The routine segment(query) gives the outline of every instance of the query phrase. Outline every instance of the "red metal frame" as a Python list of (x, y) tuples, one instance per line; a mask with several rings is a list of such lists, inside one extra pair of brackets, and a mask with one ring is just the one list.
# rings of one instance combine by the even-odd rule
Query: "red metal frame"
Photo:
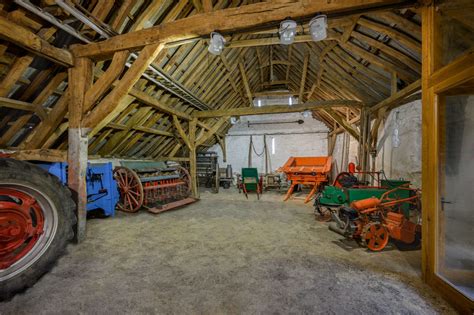
[(44, 219), (43, 212), (36, 199), (25, 193), (14, 189), (0, 187), (0, 269), (6, 269), (26, 255), (35, 245), (43, 232), (44, 224)]

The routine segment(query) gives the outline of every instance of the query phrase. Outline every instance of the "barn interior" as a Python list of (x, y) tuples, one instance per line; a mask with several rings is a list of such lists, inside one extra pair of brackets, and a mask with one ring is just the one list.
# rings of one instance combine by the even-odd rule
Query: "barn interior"
[(474, 3), (470, 0), (267, 0), (4, 0), (0, 2), (0, 284), (0, 313), (258, 313), (473, 313), (474, 307), (473, 183), (474, 103)]

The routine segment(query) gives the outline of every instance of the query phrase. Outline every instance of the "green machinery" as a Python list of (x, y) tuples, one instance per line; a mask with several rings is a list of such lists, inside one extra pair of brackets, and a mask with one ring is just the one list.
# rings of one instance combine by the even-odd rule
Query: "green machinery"
[[(380, 181), (380, 187), (360, 186), (355, 185), (351, 187), (340, 187), (332, 185), (325, 186), (315, 199), (314, 205), (315, 207), (315, 214), (318, 219), (322, 221), (327, 221), (331, 219), (331, 210), (334, 210), (342, 206), (349, 206), (352, 202), (373, 197), (379, 198), (387, 191), (403, 185), (409, 185), (410, 181), (400, 180), (393, 180), (388, 179)], [(410, 190), (398, 190), (389, 195), (389, 197), (398, 199), (409, 198)], [(402, 208), (406, 217), (409, 217), (409, 204), (404, 204)]]
[(239, 194), (242, 190), (243, 191), (247, 199), (248, 197), (248, 192), (251, 191), (256, 191), (258, 200), (262, 191), (262, 181), (259, 177), (257, 168), (242, 168), (241, 178), (239, 178), (238, 183)]

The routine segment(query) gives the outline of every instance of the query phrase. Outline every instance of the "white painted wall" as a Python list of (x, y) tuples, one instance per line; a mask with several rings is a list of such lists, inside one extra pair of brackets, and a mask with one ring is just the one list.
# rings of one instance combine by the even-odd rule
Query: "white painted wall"
[[(388, 177), (395, 179), (401, 178), (410, 180), (415, 187), (421, 188), (421, 171), (422, 167), (421, 162), (422, 138), (421, 111), (421, 99), (402, 106), (390, 112), (385, 122), (383, 127), (379, 129), (378, 155), (376, 161), (376, 169), (383, 169)], [(394, 147), (392, 137), (396, 124), (398, 120), (398, 126), (400, 143), (399, 147)]]
[[(263, 138), (266, 133), (267, 143), (271, 165), (269, 171), (274, 171), (285, 164), (290, 156), (327, 156), (327, 142), (328, 128), (321, 122), (310, 117), (305, 118), (301, 113), (292, 113), (290, 114), (278, 114), (254, 116), (245, 116), (241, 117), (240, 121), (231, 128), (226, 136), (227, 158), (227, 163), (222, 162), (222, 153), (220, 147), (216, 145), (210, 148), (209, 151), (216, 151), (219, 156), (219, 163), (222, 167), (227, 164), (231, 164), (234, 172), (240, 173), (242, 167), (248, 167), (248, 159), (250, 135), (252, 135), (254, 145), (256, 153), (252, 151), (252, 167), (256, 167), (262, 174), (265, 170), (265, 165), (264, 154), (258, 157), (263, 151), (264, 145)], [(252, 125), (248, 126), (247, 122), (271, 122), (294, 121), (302, 119), (304, 123)], [(275, 138), (275, 153), (272, 155), (272, 139)]]
[[(421, 113), (421, 99), (402, 106), (392, 111), (379, 129), (378, 142), (378, 155), (376, 161), (376, 170), (383, 170), (388, 178), (396, 179), (401, 178), (406, 179), (411, 181), (415, 187), (421, 188), (421, 152), (422, 146)], [(333, 169), (338, 172), (347, 170), (347, 166), (348, 162), (357, 163), (358, 141), (350, 136), (349, 155), (349, 161), (342, 163), (343, 145), (344, 134), (339, 134), (336, 141), (336, 146), (333, 153), (333, 159), (335, 162)], [(393, 147), (392, 140), (392, 136), (396, 120), (398, 112), (398, 118), (400, 145), (399, 147)]]

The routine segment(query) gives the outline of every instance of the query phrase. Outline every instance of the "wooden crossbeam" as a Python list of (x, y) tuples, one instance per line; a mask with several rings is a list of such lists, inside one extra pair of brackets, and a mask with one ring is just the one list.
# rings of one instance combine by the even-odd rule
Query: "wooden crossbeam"
[(39, 36), (27, 29), (13, 22), (2, 16), (0, 16), (0, 38), (7, 40), (25, 49), (48, 59), (54, 62), (67, 67), (73, 66), (73, 56), (69, 51), (55, 47)]
[(91, 56), (102, 57), (110, 55), (114, 52), (122, 50), (137, 50), (144, 46), (161, 42), (166, 43), (185, 40), (207, 35), (214, 30), (218, 30), (223, 33), (260, 26), (271, 23), (277, 23), (289, 16), (295, 19), (304, 18), (312, 15), (317, 12), (328, 14), (336, 13), (341, 14), (348, 14), (361, 9), (385, 7), (405, 2), (401, 0), (367, 0), (363, 1), (357, 0), (338, 1), (314, 0), (305, 0), (294, 2), (282, 1), (257, 3), (215, 11), (203, 14), (199, 14), (138, 31), (116, 36), (104, 41), (75, 47), (74, 52), (76, 56)]
[(7, 98), (3, 97), (0, 97), (0, 107), (4, 107), (21, 110), (26, 111), (33, 111), (34, 113), (36, 106), (28, 102), (20, 101)]
[(401, 101), (412, 94), (421, 89), (421, 79), (419, 79), (406, 87), (403, 89), (397, 92), (381, 102), (369, 108), (369, 113), (374, 113), (382, 108), (388, 108), (396, 103)]
[(323, 101), (308, 102), (303, 104), (296, 104), (291, 106), (283, 105), (277, 105), (257, 107), (253, 107), (222, 109), (217, 110), (201, 111), (193, 113), (193, 116), (199, 118), (208, 118), (215, 117), (234, 116), (257, 115), (267, 114), (288, 113), (299, 112), (303, 112), (307, 110), (314, 110), (335, 107), (343, 107), (347, 106), (352, 107), (358, 107), (362, 105), (362, 102), (351, 100), (327, 100)]

